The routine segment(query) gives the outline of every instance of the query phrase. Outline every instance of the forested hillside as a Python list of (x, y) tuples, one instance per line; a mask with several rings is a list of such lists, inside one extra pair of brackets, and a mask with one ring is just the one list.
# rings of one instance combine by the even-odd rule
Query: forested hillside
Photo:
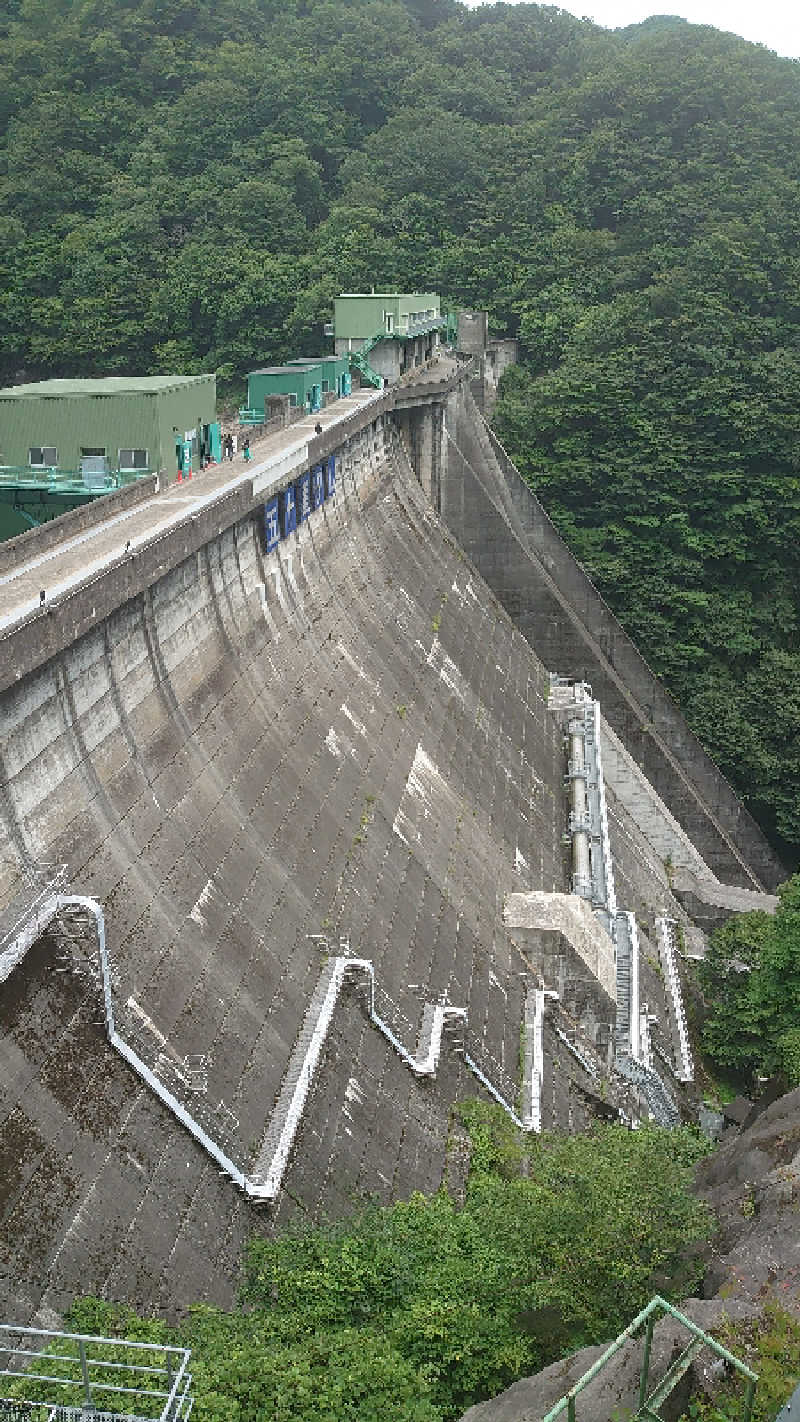
[(509, 376), (496, 420), (501, 436), (615, 609), (769, 832), (800, 846), (800, 667), (795, 547), (800, 527), (800, 257), (800, 67), (740, 40), (665, 18), (613, 35), (550, 7), (500, 4), (469, 11), (455, 0), (159, 0), (7, 0), (0, 23), (0, 378), (214, 369), (227, 389), (249, 367), (319, 346), (336, 291), (378, 285), (440, 290), (446, 303), (489, 307), (495, 331), (520, 335), (524, 364)]

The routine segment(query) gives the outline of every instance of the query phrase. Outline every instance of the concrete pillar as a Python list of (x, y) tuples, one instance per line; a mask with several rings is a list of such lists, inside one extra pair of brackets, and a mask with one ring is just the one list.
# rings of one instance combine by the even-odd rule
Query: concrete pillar
[(406, 445), (414, 472), (426, 495), (438, 513), (441, 509), (441, 492), (446, 474), (447, 460), (445, 403), (441, 401), (403, 410), (396, 411), (394, 417)]

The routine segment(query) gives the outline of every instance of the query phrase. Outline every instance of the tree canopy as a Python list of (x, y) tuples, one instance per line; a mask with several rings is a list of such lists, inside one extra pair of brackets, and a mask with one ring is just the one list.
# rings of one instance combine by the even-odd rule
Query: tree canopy
[(710, 1007), (703, 1033), (703, 1045), (714, 1063), (747, 1079), (759, 1075), (783, 1074), (791, 1086), (800, 1085), (800, 876), (796, 875), (780, 889), (779, 906), (774, 916), (757, 911), (734, 916), (712, 936), (709, 950), (699, 969), (701, 986)]
[(493, 4), (471, 9), (454, 0), (145, 0), (13, 0), (0, 15), (0, 379), (212, 369), (233, 394), (248, 369), (319, 347), (336, 292), (378, 286), (440, 291), (446, 303), (488, 308), (495, 332), (519, 336), (522, 364), (506, 378), (496, 422), (499, 433), (564, 534), (718, 762), (778, 845), (795, 855), (800, 844), (800, 674), (795, 556), (800, 518), (800, 183), (796, 138), (800, 123), (800, 67), (735, 37), (666, 17), (610, 34), (550, 6)]

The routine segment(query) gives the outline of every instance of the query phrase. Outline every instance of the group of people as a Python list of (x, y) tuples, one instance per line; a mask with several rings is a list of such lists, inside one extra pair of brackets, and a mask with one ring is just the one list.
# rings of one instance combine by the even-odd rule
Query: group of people
[[(232, 461), (237, 452), (238, 446), (238, 437), (229, 431), (224, 438), (222, 446), (223, 458)], [(249, 437), (246, 437), (243, 444), (242, 451), (242, 456), (245, 462), (249, 462), (251, 456)]]

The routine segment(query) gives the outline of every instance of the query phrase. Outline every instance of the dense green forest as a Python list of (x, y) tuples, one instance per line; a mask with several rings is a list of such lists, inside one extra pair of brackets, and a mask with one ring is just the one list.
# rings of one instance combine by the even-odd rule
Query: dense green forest
[(522, 364), (507, 377), (497, 417), (499, 433), (590, 573), (769, 833), (795, 858), (800, 841), (800, 663), (795, 549), (800, 528), (800, 67), (741, 40), (666, 17), (612, 35), (551, 7), (500, 4), (469, 10), (455, 0), (319, 0), (7, 0), (0, 23), (0, 382), (56, 375), (214, 369), (226, 390), (251, 366), (320, 347), (335, 292), (378, 285), (440, 290), (446, 303), (488, 307), (495, 331), (520, 335)]
[(750, 1090), (758, 1076), (782, 1075), (790, 1086), (800, 1086), (800, 875), (796, 875), (783, 886), (775, 916), (758, 911), (732, 916), (712, 937), (709, 952), (699, 966), (699, 979), (709, 1011), (702, 1033), (703, 1045), (711, 1060)]

